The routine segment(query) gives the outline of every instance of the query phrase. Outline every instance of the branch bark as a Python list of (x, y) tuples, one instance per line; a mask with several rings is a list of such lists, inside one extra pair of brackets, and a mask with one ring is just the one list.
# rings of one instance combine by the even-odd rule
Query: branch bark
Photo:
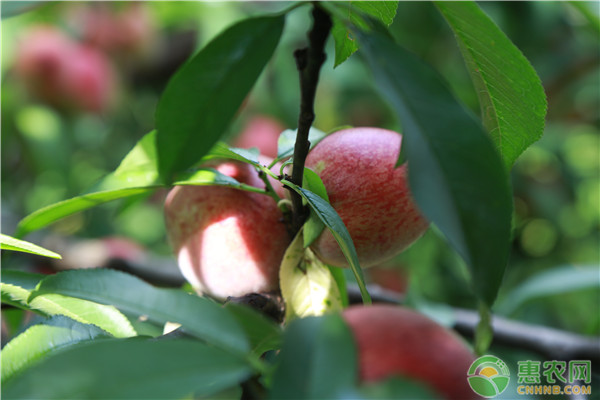
[[(544, 326), (524, 323), (498, 316), (492, 316), (492, 326), (494, 333), (492, 344), (506, 346), (535, 352), (549, 360), (574, 360), (578, 359), (591, 360), (594, 365), (600, 362), (600, 337), (589, 337)], [(463, 336), (473, 338), (479, 321), (479, 313), (475, 310), (453, 308), (453, 328)], [(399, 304), (403, 304), (403, 297), (397, 293), (383, 289), (377, 286), (369, 285), (369, 289), (373, 302)], [(360, 293), (357, 287), (348, 287), (348, 292), (351, 304), (362, 304)]]
[[(305, 162), (310, 146), (308, 137), (311, 126), (315, 118), (314, 109), (314, 101), (321, 67), (325, 61), (326, 57), (324, 50), (325, 44), (332, 26), (331, 17), (315, 3), (312, 11), (313, 25), (308, 33), (309, 42), (308, 47), (296, 50), (294, 54), (299, 75), (301, 100), (297, 134), (293, 156), (293, 164), (291, 182), (301, 187)], [(302, 202), (302, 197), (291, 190), (291, 197), (293, 208), (292, 229), (294, 234), (300, 229), (307, 217), (307, 211)]]

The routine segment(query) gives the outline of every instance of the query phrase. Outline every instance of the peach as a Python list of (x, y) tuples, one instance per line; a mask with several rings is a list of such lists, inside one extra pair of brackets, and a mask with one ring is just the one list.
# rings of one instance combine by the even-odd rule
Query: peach
[[(384, 262), (406, 249), (426, 231), (428, 223), (421, 214), (412, 198), (408, 184), (406, 163), (396, 168), (402, 137), (399, 133), (383, 129), (363, 127), (338, 131), (326, 137), (311, 150), (306, 160), (306, 166), (314, 170), (321, 178), (327, 190), (331, 205), (337, 212), (346, 226), (355, 245), (361, 266), (368, 267)], [(336, 266), (348, 266), (347, 262), (331, 233), (325, 230), (313, 245), (313, 249), (324, 262)]]
[(115, 93), (115, 77), (109, 61), (104, 55), (95, 49), (79, 44), (52, 26), (38, 26), (31, 29), (19, 42), (16, 58), (15, 70), (17, 75), (25, 84), (31, 93), (42, 100), (56, 107), (73, 110), (83, 110), (93, 112), (100, 112), (109, 106)]
[[(184, 277), (199, 291), (221, 299), (229, 297), (277, 290), (279, 267), (285, 251), (291, 240), (287, 232), (282, 215), (274, 200), (266, 195), (220, 186), (178, 186), (169, 193), (165, 202), (165, 212), (168, 235)], [(213, 166), (220, 172), (252, 186), (265, 188), (253, 166), (244, 163), (228, 161)]]
[(360, 381), (366, 383), (381, 381), (396, 376), (406, 377), (422, 383), (431, 388), (445, 398), (461, 400), (477, 398), (469, 386), (467, 379), (467, 372), (475, 357), (462, 340), (454, 333), (421, 314), (400, 306), (379, 304), (370, 306), (351, 306), (343, 312), (343, 317), (350, 327), (356, 342), (359, 366)]
[(44, 101), (54, 104), (60, 100), (58, 94), (61, 90), (61, 83), (63, 72), (76, 45), (70, 38), (52, 26), (41, 25), (31, 28), (18, 42), (15, 65), (15, 73), (26, 85), (29, 90)]

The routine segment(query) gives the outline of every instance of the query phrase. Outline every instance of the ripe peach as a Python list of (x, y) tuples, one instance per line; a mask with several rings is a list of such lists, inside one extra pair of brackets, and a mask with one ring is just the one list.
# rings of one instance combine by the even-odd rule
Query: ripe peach
[(285, 128), (276, 120), (270, 117), (264, 116), (255, 116), (250, 119), (245, 126), (244, 130), (240, 134), (234, 141), (234, 146), (242, 148), (248, 148), (255, 147), (259, 149), (260, 153), (266, 156), (274, 158), (277, 156), (278, 146), (278, 139), (280, 134)]
[(400, 306), (379, 304), (371, 306), (351, 306), (343, 312), (343, 317), (350, 327), (357, 345), (360, 380), (365, 383), (382, 381), (393, 376), (401, 376), (421, 382), (432, 388), (445, 398), (462, 400), (476, 398), (467, 381), (467, 370), (476, 358), (457, 335), (421, 314)]
[[(279, 266), (290, 240), (283, 221), (283, 217), (274, 200), (267, 195), (218, 186), (178, 186), (169, 193), (165, 202), (165, 210), (168, 235), (178, 260), (179, 266), (185, 278), (199, 291), (220, 298), (277, 290)], [(217, 164), (213, 167), (220, 172), (252, 186), (264, 188), (264, 184), (253, 167), (247, 164), (232, 161)]]
[(60, 99), (61, 83), (63, 72), (76, 45), (70, 38), (52, 26), (41, 25), (31, 28), (18, 42), (15, 65), (15, 73), (25, 84), (30, 91), (43, 100), (55, 105)]
[(105, 109), (110, 103), (115, 92), (115, 81), (112, 68), (107, 58), (97, 50), (79, 44), (52, 26), (38, 26), (29, 31), (20, 41), (16, 57), (15, 71), (17, 75), (25, 84), (31, 93), (49, 104), (61, 108), (99, 112)]
[[(400, 134), (385, 129), (363, 127), (338, 131), (326, 137), (311, 150), (306, 160), (306, 166), (314, 170), (321, 178), (327, 190), (332, 207), (337, 211), (346, 226), (355, 245), (361, 266), (367, 267), (386, 261), (404, 250), (424, 233), (429, 224), (422, 216), (412, 198), (408, 185), (406, 164), (396, 168), (402, 138)], [(330, 232), (326, 229), (313, 245), (313, 249), (324, 262), (336, 266), (348, 266), (346, 260)]]

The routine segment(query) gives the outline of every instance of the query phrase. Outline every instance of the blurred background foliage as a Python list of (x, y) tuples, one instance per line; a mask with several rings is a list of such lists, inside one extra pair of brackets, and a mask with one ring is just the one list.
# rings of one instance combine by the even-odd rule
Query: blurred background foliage
[[(227, 26), (245, 17), (286, 8), (290, 3), (264, 2), (112, 2), (48, 3), (2, 21), (2, 233), (12, 235), (19, 219), (42, 207), (88, 191), (97, 180), (115, 168), (134, 143), (154, 127), (154, 114), (159, 95), (177, 66)], [(600, 102), (599, 3), (531, 2), (482, 2), (481, 6), (528, 58), (540, 76), (547, 94), (549, 109), (544, 137), (521, 156), (511, 173), (515, 206), (512, 254), (497, 310), (526, 282), (550, 271), (558, 270), (539, 296), (510, 309), (507, 316), (585, 334), (600, 333), (599, 245), (600, 205)], [(72, 216), (26, 238), (65, 255), (63, 262), (42, 265), (39, 259), (13, 257), (4, 266), (41, 270), (97, 266), (110, 257), (141, 260), (160, 259), (165, 269), (176, 271), (166, 238), (162, 212), (165, 190), (148, 197), (113, 203)], [(37, 92), (28, 82), (19, 59), (27, 35), (41, 25), (53, 27), (74, 43), (94, 48), (110, 71), (108, 100), (96, 107), (87, 107), (81, 99), (66, 105)], [(404, 294), (417, 307), (431, 302), (471, 308), (476, 307), (463, 265), (432, 228), (423, 238), (395, 260), (366, 272), (373, 283)], [(328, 60), (323, 68), (316, 103), (316, 127), (327, 132), (344, 125), (383, 127), (401, 131), (401, 124), (374, 91), (372, 80), (357, 54), (333, 70), (333, 44), (330, 39)], [(303, 45), (310, 21), (308, 8), (301, 8), (289, 14), (284, 35), (274, 56), (224, 138), (232, 141), (255, 117), (268, 117), (283, 128), (295, 128), (298, 110), (298, 81), (292, 52)], [(430, 2), (401, 2), (391, 30), (397, 41), (433, 65), (467, 107), (479, 114), (477, 97), (449, 27)], [(107, 23), (95, 37), (89, 26), (102, 24)], [(130, 42), (113, 44), (114, 37), (131, 38)]]

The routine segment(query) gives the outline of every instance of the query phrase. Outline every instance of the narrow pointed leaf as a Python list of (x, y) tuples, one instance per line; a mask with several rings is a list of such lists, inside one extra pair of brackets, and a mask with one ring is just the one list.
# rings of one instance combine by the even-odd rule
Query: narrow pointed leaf
[[(304, 244), (303, 244), (305, 248), (309, 247), (321, 234), (325, 227), (320, 218), (311, 210), (309, 217), (303, 228)], [(314, 171), (309, 168), (305, 168), (303, 179), (303, 187), (312, 192), (318, 195), (326, 201), (329, 202), (329, 198), (325, 187), (320, 177)]]
[(358, 256), (350, 234), (338, 214), (328, 202), (313, 192), (297, 186), (289, 181), (283, 180), (281, 182), (298, 193), (307, 201), (307, 203), (324, 224), (331, 232), (348, 262), (354, 275), (360, 290), (363, 302), (366, 304), (371, 304), (371, 299), (366, 287), (363, 274), (358, 260)]
[(357, 377), (357, 360), (356, 349), (352, 333), (339, 314), (320, 317), (309, 317), (295, 320), (288, 326), (284, 335), (284, 340), (278, 362), (278, 366), (273, 375), (273, 382), (268, 399), (325, 399), (346, 398), (347, 392), (354, 387)]
[(252, 374), (252, 370), (246, 361), (220, 349), (198, 341), (179, 339), (152, 339), (135, 338), (131, 339), (112, 339), (88, 341), (73, 345), (43, 360), (3, 385), (3, 399), (176, 399), (197, 396), (207, 396), (238, 384)]
[(249, 185), (242, 183), (231, 177), (221, 173), (213, 168), (196, 168), (193, 172), (178, 174), (176, 181), (172, 184), (176, 185), (195, 186), (211, 185), (212, 186), (222, 186), (259, 193), (265, 193), (265, 190)]
[(250, 347), (241, 327), (232, 316), (215, 302), (185, 292), (181, 290), (156, 288), (136, 277), (118, 271), (105, 269), (90, 269), (69, 271), (50, 276), (42, 281), (31, 295), (30, 301), (34, 301), (39, 296), (45, 296), (52, 293), (84, 299), (104, 304), (111, 304), (126, 313), (146, 317), (150, 320), (158, 323), (172, 322), (181, 324), (186, 332), (222, 348), (237, 352), (246, 352)]
[(452, 28), (479, 98), (483, 123), (493, 138), (508, 170), (523, 151), (542, 136), (547, 105), (544, 90), (539, 77), (524, 55), (479, 7), (475, 2), (444, 2), (440, 1), (435, 4)]
[(81, 341), (104, 337), (111, 337), (106, 332), (94, 325), (84, 324), (63, 316), (55, 316), (42, 323), (32, 326), (6, 344), (1, 353), (2, 360), (1, 367), (1, 377), (3, 384), (14, 375), (24, 370), (53, 351)]
[(391, 104), (402, 124), (404, 136), (403, 144), (408, 162), (409, 180), (412, 192), (419, 207), (428, 219), (438, 226), (449, 242), (470, 267), (474, 292), (490, 306), (496, 297), (508, 259), (512, 209), (511, 193), (506, 170), (490, 138), (476, 119), (454, 98), (441, 78), (432, 68), (398, 45), (387, 35), (378, 30), (374, 30), (369, 33), (358, 33), (366, 62), (373, 72), (378, 88)]
[(22, 237), (29, 233), (43, 228), (61, 219), (71, 215), (100, 205), (111, 201), (152, 192), (155, 188), (142, 187), (144, 188), (131, 188), (115, 190), (102, 191), (79, 196), (50, 205), (34, 212), (20, 221), (15, 236)]
[(152, 131), (142, 137), (123, 159), (115, 171), (108, 175), (99, 183), (97, 191), (106, 190), (113, 190), (127, 188), (143, 187), (157, 185), (159, 181), (156, 141), (156, 131)]
[(9, 250), (34, 254), (51, 258), (61, 259), (62, 257), (58, 254), (29, 242), (23, 241), (0, 233), (0, 248), (3, 250)]
[(249, 163), (255, 165), (259, 164), (259, 158), (258, 160), (259, 152), (255, 149), (244, 149), (240, 148), (230, 147), (226, 144), (222, 142), (218, 142), (204, 157), (203, 160), (221, 159), (220, 158), (236, 160), (242, 162)]
[(43, 228), (61, 219), (82, 211), (119, 199), (150, 193), (159, 186), (156, 153), (156, 132), (152, 131), (143, 137), (124, 158), (117, 169), (103, 179), (94, 187), (94, 191), (47, 206), (34, 212), (23, 219), (18, 225), (16, 236), (22, 237), (33, 231)]
[(172, 179), (173, 173), (182, 171), (194, 165), (209, 151), (222, 135), (273, 53), (281, 35), (284, 22), (284, 15), (246, 19), (229, 28), (213, 40), (181, 68), (171, 79), (160, 100), (156, 112), (158, 160), (160, 175), (168, 181)]

